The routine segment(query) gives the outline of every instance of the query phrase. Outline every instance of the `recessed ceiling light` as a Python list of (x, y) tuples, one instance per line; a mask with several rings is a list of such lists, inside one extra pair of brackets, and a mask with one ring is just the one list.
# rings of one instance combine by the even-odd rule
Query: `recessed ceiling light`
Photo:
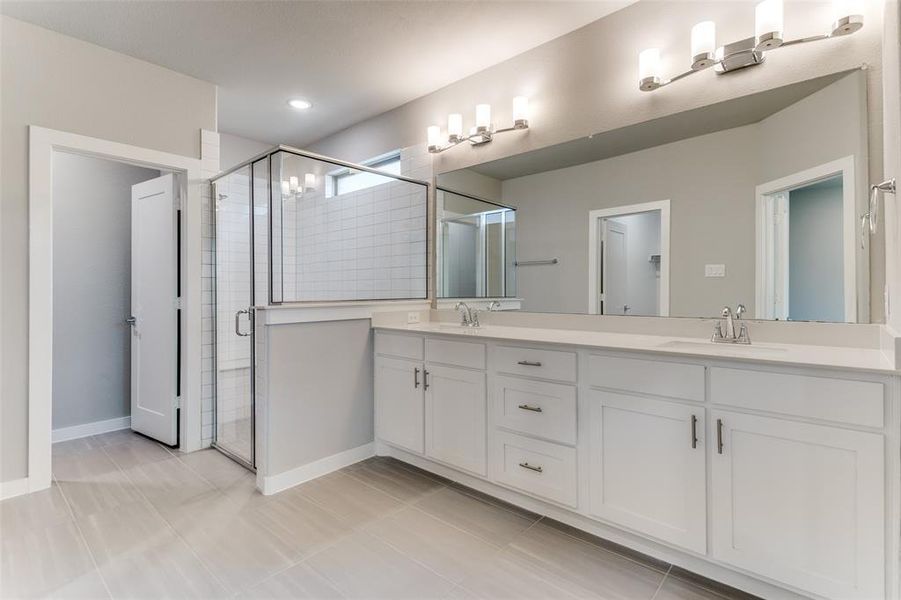
[(306, 100), (300, 99), (292, 99), (287, 102), (293, 108), (299, 110), (304, 110), (308, 109), (312, 107), (312, 103)]

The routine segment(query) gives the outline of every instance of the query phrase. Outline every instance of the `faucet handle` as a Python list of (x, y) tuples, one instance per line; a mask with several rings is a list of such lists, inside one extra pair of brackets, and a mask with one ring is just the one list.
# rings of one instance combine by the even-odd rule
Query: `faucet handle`
[(476, 309), (472, 309), (470, 319), (470, 326), (475, 327), (480, 327), (479, 316), (479, 311)]
[(735, 315), (737, 319), (741, 319), (743, 314), (746, 312), (746, 307), (742, 304), (738, 304), (735, 313)]

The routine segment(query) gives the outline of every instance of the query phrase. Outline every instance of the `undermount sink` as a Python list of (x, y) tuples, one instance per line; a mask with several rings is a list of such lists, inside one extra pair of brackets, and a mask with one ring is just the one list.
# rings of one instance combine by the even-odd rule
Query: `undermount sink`
[(749, 345), (707, 342), (700, 342), (676, 340), (666, 341), (657, 347), (667, 349), (693, 351), (709, 351), (714, 349), (724, 351), (733, 351), (745, 354), (778, 354), (787, 352), (785, 348), (764, 345), (754, 344)]

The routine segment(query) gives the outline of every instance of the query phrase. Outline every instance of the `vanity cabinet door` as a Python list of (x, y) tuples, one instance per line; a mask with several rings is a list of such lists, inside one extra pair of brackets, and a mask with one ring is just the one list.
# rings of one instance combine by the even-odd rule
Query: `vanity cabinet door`
[(486, 475), (486, 375), (482, 372), (427, 364), (425, 384), (426, 412), (426, 456), (479, 475)]
[(704, 408), (643, 397), (594, 390), (590, 393), (590, 508), (595, 516), (656, 538), (702, 554), (706, 553), (706, 465), (704, 433)]
[(375, 360), (375, 379), (376, 431), (377, 438), (385, 442), (419, 454), (424, 450), (424, 407), (423, 384), (424, 372), (422, 362), (382, 357), (378, 356)]
[(885, 589), (884, 444), (883, 435), (716, 410), (711, 414), (710, 452), (712, 459), (712, 554), (715, 559), (827, 598), (858, 599), (883, 598)]

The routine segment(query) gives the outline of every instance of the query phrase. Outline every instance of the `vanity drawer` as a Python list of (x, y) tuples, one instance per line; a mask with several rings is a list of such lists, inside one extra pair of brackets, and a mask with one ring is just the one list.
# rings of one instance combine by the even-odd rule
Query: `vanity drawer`
[(577, 473), (576, 452), (574, 448), (537, 440), (496, 430), (493, 434), (493, 479), (497, 482), (552, 501), (571, 506), (577, 506)]
[(377, 332), (375, 338), (375, 350), (376, 354), (392, 356), (416, 360), (422, 360), (423, 356), (423, 337), (414, 335), (402, 335)]
[(492, 388), (492, 407), (495, 425), (518, 432), (567, 444), (576, 445), (576, 387), (569, 385), (535, 381), (513, 377), (495, 376)]
[(485, 345), (480, 343), (463, 342), (440, 339), (425, 338), (425, 358), (427, 362), (439, 363), (477, 369), (485, 369)]
[(512, 346), (495, 346), (492, 350), (492, 362), (494, 370), (515, 375), (523, 375), (568, 382), (576, 382), (576, 372), (577, 356), (575, 352), (549, 350)]
[(717, 367), (711, 367), (710, 372), (711, 399), (714, 403), (789, 415), (880, 428), (884, 426), (884, 384), (876, 382)]
[(588, 379), (591, 386), (610, 388), (648, 394), (692, 400), (702, 402), (705, 397), (705, 372), (704, 365), (595, 355), (590, 355), (588, 361)]

